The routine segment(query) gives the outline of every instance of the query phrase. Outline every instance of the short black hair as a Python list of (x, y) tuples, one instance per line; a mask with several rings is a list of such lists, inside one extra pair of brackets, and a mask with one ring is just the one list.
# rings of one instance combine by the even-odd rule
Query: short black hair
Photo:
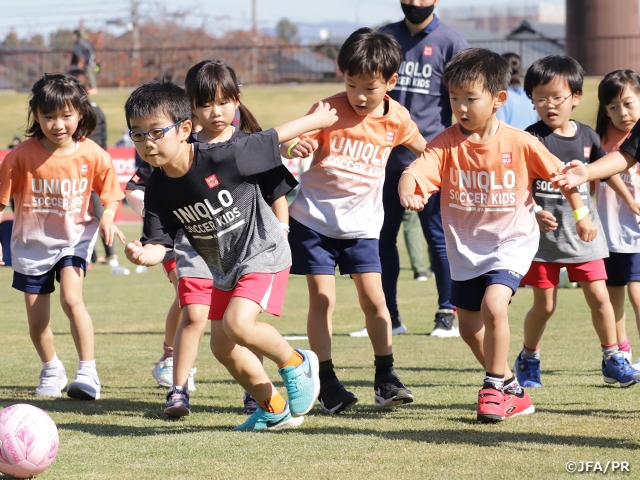
[(581, 65), (574, 59), (567, 56), (551, 55), (536, 60), (529, 68), (526, 73), (524, 80), (524, 89), (527, 95), (531, 98), (533, 89), (540, 85), (546, 85), (555, 79), (560, 78), (564, 80), (568, 83), (572, 94), (582, 93), (583, 84), (583, 80), (585, 72)]
[(507, 60), (499, 54), (488, 49), (480, 48), (469, 48), (459, 52), (446, 64), (442, 78), (442, 82), (448, 90), (453, 86), (461, 87), (476, 82), (481, 82), (486, 90), (492, 95), (496, 95), (499, 91), (506, 91), (509, 85), (511, 76), (511, 68)]
[(360, 28), (350, 35), (340, 49), (337, 60), (338, 66), (341, 72), (350, 76), (364, 75), (371, 76), (382, 76), (385, 82), (389, 81), (394, 74), (399, 70), (403, 57), (402, 50), (395, 38), (390, 35), (368, 28)]
[(77, 141), (88, 136), (96, 129), (97, 119), (96, 114), (89, 101), (86, 88), (73, 76), (62, 73), (46, 73), (32, 86), (32, 96), (29, 101), (29, 109), (26, 136), (31, 137), (43, 138), (44, 134), (37, 120), (38, 114), (54, 113), (71, 106), (81, 117), (76, 130), (72, 135), (72, 140)]
[(131, 128), (130, 119), (137, 118), (147, 119), (163, 115), (172, 120), (173, 123), (186, 120), (191, 119), (191, 106), (186, 91), (177, 85), (171, 82), (149, 82), (135, 89), (125, 103), (125, 114), (128, 127)]

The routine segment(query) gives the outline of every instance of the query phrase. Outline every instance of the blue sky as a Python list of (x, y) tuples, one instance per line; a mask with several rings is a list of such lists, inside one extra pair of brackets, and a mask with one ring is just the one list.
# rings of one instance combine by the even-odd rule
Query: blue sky
[[(12, 27), (22, 36), (40, 33), (46, 36), (59, 28), (76, 28), (82, 19), (87, 27), (103, 27), (106, 20), (113, 19), (129, 20), (131, 0), (31, 0), (20, 2), (13, 0), (0, 0), (0, 38), (4, 38)], [(401, 19), (402, 13), (399, 0), (257, 0), (257, 11), (260, 28), (274, 26), (283, 16), (294, 22), (314, 23), (339, 20), (348, 21), (373, 26), (385, 21)], [(251, 20), (251, 0), (204, 0), (199, 2), (192, 0), (181, 0), (178, 7), (177, 1), (139, 0), (139, 13), (142, 19), (177, 11), (190, 12), (185, 19), (197, 26), (206, 25), (211, 32), (248, 28)], [(563, 0), (441, 0), (439, 7), (463, 7), (469, 5), (514, 5), (539, 2), (563, 4)], [(112, 26), (114, 33), (122, 30)]]

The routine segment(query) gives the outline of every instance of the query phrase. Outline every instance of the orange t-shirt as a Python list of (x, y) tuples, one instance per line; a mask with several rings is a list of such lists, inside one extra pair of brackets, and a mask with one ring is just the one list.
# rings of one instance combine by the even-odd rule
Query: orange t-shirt
[(90, 213), (90, 195), (92, 190), (100, 195), (102, 203), (121, 200), (124, 196), (118, 182), (118, 178), (109, 155), (92, 140), (79, 141), (77, 150), (70, 155), (56, 155), (44, 149), (37, 138), (32, 138), (15, 147), (0, 165), (0, 204), (7, 205), (13, 194), (16, 209), (11, 240), (12, 261), (14, 270), (25, 275), (41, 275), (47, 273), (63, 256), (78, 256), (88, 261), (96, 239), (99, 221)]
[(337, 110), (338, 120), (333, 126), (309, 135), (320, 143), (314, 154), (310, 168), (301, 175), (299, 192), (290, 206), (290, 215), (299, 222), (321, 234), (335, 239), (378, 238), (384, 218), (382, 191), (385, 175), (385, 167), (391, 151), (397, 145), (410, 145), (421, 136), (417, 126), (411, 119), (408, 110), (394, 100), (385, 95), (389, 109), (383, 117), (360, 116), (352, 109), (345, 91), (323, 100)]
[(493, 139), (483, 143), (475, 143), (468, 140), (457, 124), (447, 129), (432, 140), (421, 157), (404, 171), (416, 178), (418, 194), (441, 191), (441, 212), (452, 279), (458, 281), (468, 280), (497, 269), (506, 269), (525, 275), (538, 248), (539, 228), (534, 216), (531, 187), (534, 178), (548, 179), (563, 164), (546, 149), (542, 143), (528, 133), (501, 122)]

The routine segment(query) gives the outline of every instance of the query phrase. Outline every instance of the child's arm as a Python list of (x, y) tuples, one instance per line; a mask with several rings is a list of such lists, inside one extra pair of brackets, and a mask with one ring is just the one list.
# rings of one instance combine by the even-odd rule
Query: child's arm
[(111, 201), (104, 205), (105, 209), (99, 224), (99, 230), (102, 237), (104, 238), (107, 245), (112, 247), (114, 236), (117, 236), (121, 243), (125, 245), (126, 238), (113, 222), (119, 203), (118, 201)]
[(271, 207), (272, 211), (280, 223), (282, 227), (287, 234), (289, 233), (289, 212), (287, 198), (283, 195), (274, 201)]
[(428, 200), (428, 199), (415, 194), (417, 183), (415, 179), (411, 174), (403, 173), (401, 176), (398, 186), (398, 190), (401, 204), (405, 209), (417, 211), (422, 211)]
[(161, 263), (165, 256), (166, 248), (164, 245), (154, 244), (148, 244), (143, 246), (139, 239), (126, 245), (125, 252), (126, 257), (133, 263), (137, 265), (149, 266), (153, 266)]
[(551, 180), (556, 187), (561, 189), (568, 190), (589, 181), (607, 178), (624, 171), (634, 166), (637, 161), (634, 157), (627, 153), (622, 151), (616, 151), (608, 154), (596, 161), (585, 165), (581, 160), (573, 160), (556, 174), (552, 175)]
[(576, 225), (576, 231), (581, 239), (586, 242), (589, 242), (596, 238), (597, 234), (597, 226), (590, 220), (588, 208), (584, 204), (577, 189), (575, 187), (567, 191), (561, 189), (562, 194), (564, 195), (574, 212), (574, 216), (578, 214)]
[[(1, 225), (4, 209), (5, 211), (6, 206), (2, 204), (0, 204), (0, 223)], [(2, 247), (1, 241), (0, 243), (0, 266), (4, 266), (5, 264), (3, 260)]]
[(336, 109), (332, 109), (329, 104), (319, 101), (313, 112), (300, 118), (288, 122), (274, 128), (278, 135), (280, 144), (290, 141), (308, 132), (315, 130), (320, 130), (328, 127), (334, 124), (338, 119), (336, 113)]
[(632, 212), (636, 215), (640, 215), (640, 205), (635, 199), (626, 186), (620, 175), (617, 174), (606, 180), (607, 185), (619, 196), (620, 196), (627, 205)]
[(125, 198), (132, 210), (144, 218), (144, 190), (129, 190), (127, 189), (125, 193)]
[(536, 207), (539, 209), (535, 212), (535, 217), (541, 231), (546, 233), (547, 232), (556, 230), (558, 226), (557, 220), (555, 216), (548, 211), (544, 210), (540, 207)]
[(297, 157), (304, 158), (309, 157), (318, 147), (318, 141), (304, 135), (301, 139), (297, 138), (281, 144), (280, 147), (280, 152), (283, 157), (288, 158), (293, 158)]
[(425, 149), (427, 144), (426, 140), (421, 135), (411, 144), (405, 144), (404, 146), (410, 150), (417, 156), (421, 155)]

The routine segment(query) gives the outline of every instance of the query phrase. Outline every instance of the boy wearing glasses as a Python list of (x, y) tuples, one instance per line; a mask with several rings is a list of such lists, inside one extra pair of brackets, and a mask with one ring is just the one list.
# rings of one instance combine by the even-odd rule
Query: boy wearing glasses
[[(560, 268), (566, 267), (571, 281), (579, 282), (591, 311), (592, 321), (601, 344), (603, 357), (602, 370), (604, 381), (610, 384), (620, 383), (622, 387), (632, 386), (640, 379), (640, 373), (631, 368), (622, 348), (628, 348), (627, 336), (618, 339), (614, 312), (605, 283), (607, 278), (603, 258), (609, 257), (605, 236), (599, 235), (590, 243), (582, 242), (573, 229), (574, 222), (588, 215), (601, 231), (602, 226), (592, 200), (588, 181), (577, 187), (585, 206), (574, 212), (561, 192), (546, 180), (537, 177), (532, 184), (535, 216), (541, 231), (538, 251), (527, 274), (523, 278), (520, 284), (533, 286), (534, 303), (524, 320), (524, 346), (516, 360), (515, 369), (518, 380), (523, 387), (541, 387), (539, 343), (547, 322), (555, 311)], [(570, 119), (572, 110), (580, 103), (584, 71), (576, 60), (562, 56), (549, 56), (535, 61), (526, 73), (524, 87), (541, 120), (525, 129), (535, 136), (556, 156), (565, 163), (578, 159), (587, 164), (604, 156), (599, 137), (593, 128)]]
[[(260, 405), (254, 415), (235, 429), (246, 431), (299, 427), (305, 414), (313, 407), (319, 392), (318, 361), (314, 353), (307, 350), (294, 350), (273, 326), (257, 319), (262, 310), (280, 316), (292, 257), (282, 227), (263, 199), (255, 176), (278, 167), (282, 164), (278, 145), (311, 130), (326, 128), (336, 121), (335, 111), (320, 102), (310, 115), (269, 130), (214, 144), (187, 143), (191, 130), (191, 104), (185, 91), (173, 83), (146, 83), (134, 91), (125, 104), (125, 114), (138, 154), (155, 168), (148, 181), (144, 199), (145, 215), (142, 241), (128, 243), (125, 252), (129, 260), (138, 265), (154, 265), (163, 261), (166, 247), (173, 247), (177, 233), (181, 228), (192, 246), (208, 266), (213, 278), (209, 317), (212, 321), (211, 348), (215, 356), (238, 382)], [(260, 354), (277, 364), (288, 394), (288, 402), (277, 391), (254, 353)]]

